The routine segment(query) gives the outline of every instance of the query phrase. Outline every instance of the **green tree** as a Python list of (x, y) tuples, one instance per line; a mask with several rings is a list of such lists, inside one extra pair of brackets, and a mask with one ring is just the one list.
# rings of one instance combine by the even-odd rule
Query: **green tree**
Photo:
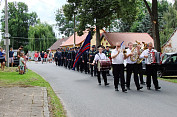
[(53, 31), (52, 26), (46, 23), (39, 23), (34, 26), (30, 26), (28, 34), (29, 42), (29, 44), (28, 49), (32, 51), (40, 51), (47, 50), (55, 41), (56, 43), (55, 33)]
[(111, 21), (115, 19), (114, 15), (115, 16), (118, 18), (122, 18), (120, 19), (127, 22), (125, 23), (129, 23), (131, 24), (136, 18), (137, 8), (137, 4), (139, 0), (68, 0), (69, 4), (64, 5), (63, 10), (66, 17), (70, 20), (72, 19), (75, 9), (77, 12), (79, 25), (77, 25), (77, 31), (80, 35), (86, 28), (86, 27), (95, 26), (96, 28), (96, 45), (100, 45), (100, 29), (104, 28), (105, 27), (106, 28), (111, 25)]
[[(35, 25), (37, 22), (37, 17), (38, 17), (36, 13), (35, 12), (29, 13), (28, 12), (28, 7), (25, 3), (21, 2), (9, 2), (8, 5), (8, 23), (9, 33), (11, 36), (11, 45), (16, 49), (21, 45), (26, 45), (28, 41), (27, 39), (23, 39), (20, 37), (28, 38), (28, 34), (29, 26), (31, 25)], [(2, 12), (3, 14), (1, 18), (2, 28), (3, 33), (5, 29), (5, 12), (3, 9)]]
[(55, 19), (57, 23), (57, 25), (59, 28), (58, 29), (61, 35), (62, 34), (63, 34), (67, 37), (71, 36), (74, 32), (73, 28), (74, 30), (74, 19), (71, 20), (73, 21), (70, 21), (64, 16), (63, 9), (58, 9), (56, 13), (56, 18)]
[(164, 23), (163, 29), (160, 33), (161, 39), (161, 45), (163, 45), (169, 38), (175, 29), (176, 29), (177, 25), (177, 10), (175, 8), (175, 3), (173, 6), (169, 6), (169, 9), (166, 13), (165, 11), (163, 19)]

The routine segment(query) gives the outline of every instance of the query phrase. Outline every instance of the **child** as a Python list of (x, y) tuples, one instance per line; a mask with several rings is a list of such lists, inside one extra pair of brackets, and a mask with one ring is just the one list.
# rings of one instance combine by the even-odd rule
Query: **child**
[(20, 56), (20, 74), (24, 74), (24, 70), (25, 62), (24, 57), (23, 59), (24, 54), (22, 53)]

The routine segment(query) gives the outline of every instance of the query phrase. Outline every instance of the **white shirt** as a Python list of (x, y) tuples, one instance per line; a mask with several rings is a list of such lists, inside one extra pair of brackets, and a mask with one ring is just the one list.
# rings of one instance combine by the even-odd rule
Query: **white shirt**
[[(124, 56), (123, 52), (121, 52), (114, 58), (112, 58), (112, 64), (123, 64), (124, 62)], [(111, 54), (111, 57), (117, 54), (118, 53), (117, 49), (114, 49)]]
[(103, 60), (108, 59), (104, 53), (99, 54), (101, 53), (99, 53), (95, 55), (94, 61)]
[(148, 58), (143, 57), (145, 56), (148, 56), (149, 52), (157, 52), (157, 50), (153, 49), (151, 49), (151, 51), (148, 49), (145, 50), (141, 53), (140, 58), (145, 58), (145, 64), (152, 64), (150, 63), (149, 62)]
[[(126, 59), (126, 63), (129, 64), (133, 64), (137, 62), (137, 60), (135, 61), (131, 61), (130, 56)], [(128, 47), (128, 49), (126, 49), (127, 53), (128, 56), (130, 54), (132, 50), (131, 51)]]

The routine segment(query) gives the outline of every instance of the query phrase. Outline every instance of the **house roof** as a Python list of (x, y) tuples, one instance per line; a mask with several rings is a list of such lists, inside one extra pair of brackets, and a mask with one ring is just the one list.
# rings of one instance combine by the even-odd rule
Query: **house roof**
[(170, 41), (173, 36), (177, 31), (177, 28), (176, 28), (170, 37), (162, 46), (162, 48)]
[(115, 32), (106, 32), (101, 35), (104, 36), (107, 40), (111, 46), (115, 46), (117, 42), (118, 42), (122, 43), (124, 40), (124, 44), (127, 48), (129, 42), (135, 43), (137, 39), (138, 42), (143, 42), (147, 43), (152, 42), (154, 44), (152, 37), (147, 33), (129, 33), (125, 32), (127, 33)]
[(61, 39), (60, 39), (55, 42), (48, 50), (56, 50), (61, 47), (61, 46), (68, 38), (69, 37)]
[[(85, 33), (81, 36), (78, 36), (76, 31), (75, 33), (76, 37), (75, 38), (75, 44), (78, 45), (82, 43), (86, 38), (87, 34), (88, 36), (88, 31), (84, 31), (83, 33)], [(69, 37), (67, 41), (60, 46), (69, 46), (74, 44), (74, 34), (70, 37)]]

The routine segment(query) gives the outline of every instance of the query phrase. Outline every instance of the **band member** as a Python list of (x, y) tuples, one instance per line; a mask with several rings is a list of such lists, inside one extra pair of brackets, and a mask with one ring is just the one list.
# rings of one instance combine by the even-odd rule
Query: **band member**
[(88, 64), (87, 66), (88, 62), (87, 64), (88, 60), (88, 51), (87, 51), (83, 53), (83, 62), (85, 74), (89, 73), (88, 72)]
[(57, 67), (58, 64), (58, 51), (57, 49), (55, 55), (54, 53), (54, 57), (55, 61)]
[(144, 85), (145, 85), (145, 83), (143, 77), (142, 64), (142, 63), (138, 64), (137, 63), (138, 74), (140, 81), (141, 84)]
[[(99, 60), (103, 60), (108, 59), (104, 53), (102, 53), (103, 49), (104, 48), (100, 47), (98, 48), (99, 52), (99, 53), (95, 55), (94, 61), (93, 61), (92, 65), (97, 64), (97, 63)], [(102, 72), (102, 76), (104, 80), (105, 86), (109, 85), (109, 83), (107, 83), (107, 78), (106, 71), (102, 71), (97, 70), (97, 76), (99, 85), (101, 85), (100, 71), (101, 72)]]
[(61, 48), (61, 52), (62, 50), (61, 55), (61, 66), (65, 65), (64, 64), (64, 55), (65, 53), (63, 48)]
[(120, 43), (116, 43), (116, 48), (112, 51), (111, 55), (112, 61), (113, 71), (114, 81), (115, 91), (119, 91), (118, 88), (119, 78), (121, 82), (121, 87), (123, 92), (125, 92), (128, 90), (126, 89), (125, 88), (124, 70), (124, 60), (126, 56), (124, 56), (124, 55), (120, 48), (121, 47)]
[(148, 49), (144, 50), (140, 56), (140, 58), (145, 58), (146, 70), (147, 76), (147, 80), (146, 85), (147, 83), (147, 89), (150, 90), (151, 84), (151, 75), (152, 77), (153, 83), (155, 87), (156, 90), (159, 90), (161, 87), (160, 88), (158, 83), (157, 76), (157, 65), (155, 64), (150, 63), (148, 56), (150, 52), (157, 52), (157, 50), (153, 49), (152, 48), (152, 43), (148, 43)]
[[(126, 85), (128, 90), (130, 90), (130, 83), (132, 72), (134, 73), (134, 81), (137, 88), (137, 90), (139, 90), (143, 88), (144, 87), (141, 87), (139, 83), (138, 72), (137, 66), (136, 62), (138, 61), (132, 61), (130, 58), (130, 56), (133, 56), (132, 50), (133, 48), (133, 44), (134, 43), (130, 42), (129, 41), (128, 46), (130, 48), (126, 49), (127, 53), (126, 57), (127, 67), (126, 65), (127, 69), (127, 70)], [(141, 48), (137, 48), (137, 52), (139, 49)]]
[(58, 53), (57, 51), (58, 55), (57, 53), (58, 66), (61, 66), (61, 55), (62, 57), (61, 53), (62, 55), (61, 50), (62, 49), (58, 48)]
[(89, 60), (91, 73), (91, 76), (93, 76), (93, 69), (94, 71), (94, 76), (96, 76), (96, 69), (95, 65), (91, 65), (91, 62), (92, 64), (95, 56), (95, 46), (94, 44), (89, 52)]
[[(77, 71), (79, 72), (80, 71), (81, 59), (80, 57), (80, 59), (77, 63), (76, 68), (77, 66)], [(76, 51), (76, 56), (78, 53), (80, 48), (78, 47)]]
[[(106, 46), (105, 54), (107, 58), (109, 58), (111, 61), (111, 51), (109, 50), (109, 46)], [(107, 76), (110, 76), (109, 69), (107, 72)]]

